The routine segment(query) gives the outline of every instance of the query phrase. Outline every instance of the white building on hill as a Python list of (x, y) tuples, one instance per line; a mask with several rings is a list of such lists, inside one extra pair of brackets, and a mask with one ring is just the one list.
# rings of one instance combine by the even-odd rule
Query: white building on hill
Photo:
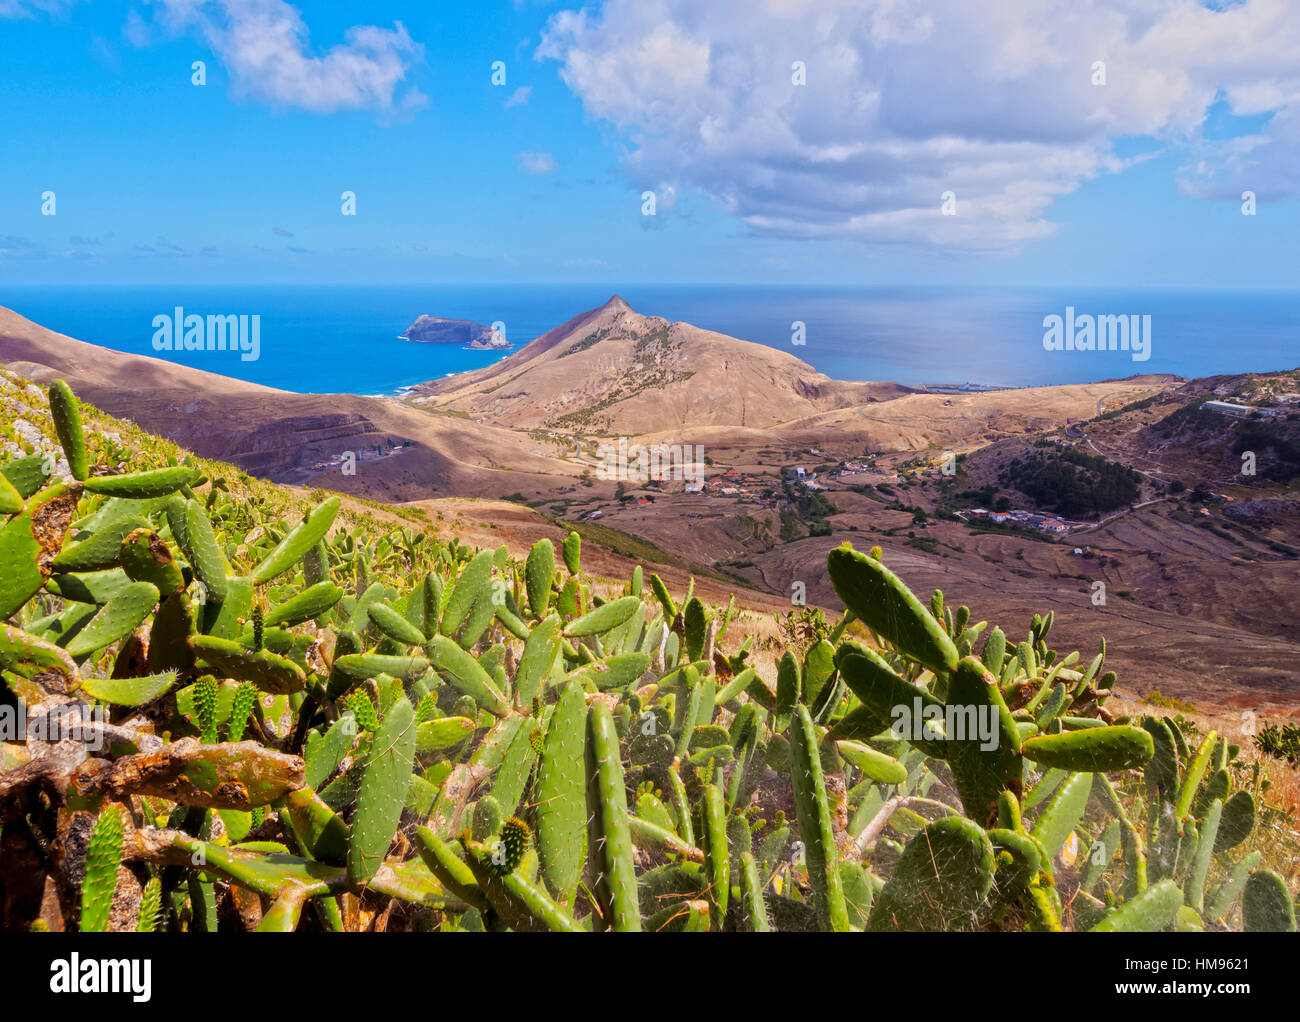
[(1256, 413), (1269, 417), (1275, 417), (1281, 414), (1280, 410), (1272, 408), (1263, 408), (1222, 401), (1206, 401), (1202, 407), (1207, 410), (1221, 414), (1239, 418), (1246, 418)]

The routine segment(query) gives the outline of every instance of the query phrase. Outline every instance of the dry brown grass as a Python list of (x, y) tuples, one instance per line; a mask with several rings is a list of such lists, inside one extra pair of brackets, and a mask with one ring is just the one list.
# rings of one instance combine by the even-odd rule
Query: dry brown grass
[[(1116, 694), (1108, 704), (1118, 712), (1136, 716), (1150, 714), (1159, 717), (1181, 716), (1194, 724), (1200, 734), (1213, 730), (1230, 743), (1240, 745), (1239, 761), (1248, 764), (1259, 763), (1271, 784), (1263, 796), (1263, 804), (1281, 815), (1269, 825), (1260, 824), (1240, 851), (1260, 850), (1264, 857), (1264, 865), (1277, 871), (1293, 886), (1300, 873), (1300, 769), (1259, 752), (1250, 735), (1243, 733), (1243, 721), (1240, 716), (1196, 710), (1174, 709), (1152, 704), (1139, 697)], [(1267, 721), (1255, 720), (1254, 726), (1261, 729)]]

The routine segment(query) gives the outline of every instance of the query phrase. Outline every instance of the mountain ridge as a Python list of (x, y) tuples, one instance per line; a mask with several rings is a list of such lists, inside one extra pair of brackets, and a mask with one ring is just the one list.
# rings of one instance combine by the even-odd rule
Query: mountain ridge
[[(542, 356), (541, 366), (575, 381), (590, 375), (600, 389), (589, 401), (546, 411), (548, 421), (609, 397), (611, 379), (582, 364), (608, 340), (566, 357), (562, 354), (593, 331), (623, 323), (634, 336), (613, 346), (634, 346), (639, 335), (671, 326), (663, 318), (639, 316), (616, 294), (601, 306), (579, 313), (488, 368), (423, 385), (403, 399), (339, 394), (300, 394), (243, 382), (166, 359), (118, 352), (51, 331), (7, 309), (0, 308), (0, 361), (41, 383), (63, 376), (82, 398), (207, 457), (218, 457), (278, 482), (319, 482), (333, 489), (388, 501), (471, 494), (536, 502), (565, 492), (597, 466), (579, 440), (587, 425), (571, 420), (565, 428), (543, 428), (475, 407), (487, 389), (504, 384)], [(745, 368), (697, 371), (669, 391), (650, 388), (621, 407), (614, 427), (652, 442), (703, 443), (719, 453), (822, 444), (880, 450), (912, 449), (1022, 433), (1090, 417), (1100, 402), (1142, 395), (1158, 381), (1121, 381), (951, 395), (919, 392), (889, 383), (840, 383), (786, 353), (682, 324), (679, 333), (705, 352), (724, 350), (732, 361), (785, 368), (783, 401), (769, 395), (770, 377), (750, 373), (751, 393), (735, 392)], [(355, 475), (344, 472), (339, 459), (351, 451), (359, 462)], [(445, 388), (463, 389), (472, 399), (456, 404), (445, 397)], [(697, 386), (705, 378), (721, 381), (712, 395)], [(679, 363), (668, 368), (683, 377), (690, 367)]]
[[(1296, 645), (1289, 617), (1250, 622), (1260, 592), (1281, 608), (1294, 602), (1294, 503), (1268, 504), (1278, 489), (1235, 488), (1242, 523), (1227, 512), (1174, 511), (1176, 498), (1154, 503), (1098, 526), (1076, 540), (1098, 552), (1095, 563), (1072, 553), (1072, 545), (980, 530), (936, 516), (946, 485), (935, 467), (949, 451), (959, 455), (1005, 440), (1033, 443), (1051, 432), (1162, 479), (1170, 476), (1147, 428), (1199, 396), (1251, 396), (1266, 382), (1260, 373), (1195, 381), (1148, 376), (1094, 383), (969, 393), (909, 393), (872, 401), (869, 388), (814, 394), (823, 384), (797, 359), (777, 351), (773, 362), (796, 368), (782, 411), (790, 417), (772, 425), (709, 423), (672, 408), (629, 431), (639, 442), (701, 445), (711, 476), (709, 493), (685, 493), (682, 480), (646, 487), (600, 474), (599, 437), (511, 425), (500, 418), (413, 399), (289, 393), (225, 378), (168, 360), (125, 354), (66, 337), (0, 309), (0, 361), (41, 383), (63, 376), (82, 399), (196, 452), (271, 479), (394, 503), (457, 497), (488, 531), (509, 529), (493, 500), (532, 505), (547, 520), (581, 523), (622, 548), (667, 550), (691, 571), (715, 571), (788, 597), (791, 578), (806, 583), (809, 604), (834, 605), (824, 567), (829, 548), (847, 537), (877, 543), (926, 588), (942, 587), (954, 600), (1018, 616), (1053, 605), (1062, 637), (1084, 636), (1104, 614), (1108, 636), (1132, 642), (1129, 666), (1197, 701), (1226, 702), (1215, 687), (1233, 681), (1232, 698), (1279, 712), (1292, 691)], [(640, 316), (613, 299), (546, 332), (499, 382), (508, 381), (542, 353), (542, 365), (580, 379), (579, 365), (608, 344), (630, 348), (650, 334), (667, 335), (667, 320)], [(794, 465), (815, 473), (832, 535), (800, 522), (806, 499), (789, 477)], [(682, 338), (723, 345), (735, 360), (762, 347), (688, 328)], [(690, 395), (698, 376), (648, 392), (652, 406)], [(608, 337), (564, 356), (592, 332), (622, 323), (636, 336), (620, 341)], [(1110, 607), (1093, 605), (1081, 571), (1112, 586)], [(1168, 449), (1180, 469), (1204, 468), (1194, 450)], [(730, 386), (740, 372), (706, 370), (719, 389)], [(480, 371), (465, 392), (476, 400), (487, 387)], [(959, 492), (987, 480), (976, 478), (951, 484)], [(1187, 476), (1189, 494), (1205, 473)], [(686, 372), (690, 365), (669, 362), (668, 370)], [(1278, 388), (1300, 391), (1299, 377)], [(852, 470), (834, 481), (834, 465)]]
[(638, 313), (616, 294), (601, 306), (571, 318), (494, 365), (421, 385), (412, 390), (414, 403), (481, 417), (516, 428), (551, 428), (562, 432), (649, 433), (669, 428), (728, 426), (765, 428), (830, 410), (896, 398), (916, 391), (896, 383), (837, 381), (787, 352), (684, 323)]

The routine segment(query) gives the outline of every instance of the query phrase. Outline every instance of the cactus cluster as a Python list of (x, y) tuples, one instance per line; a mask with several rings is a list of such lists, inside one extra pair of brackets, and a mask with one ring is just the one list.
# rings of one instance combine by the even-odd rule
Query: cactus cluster
[[(1092, 929), (1295, 929), (1293, 894), (1251, 849), (1258, 791), (1234, 790), (1236, 750), (1211, 733), (1192, 748), (1176, 723), (1115, 717), (1106, 705), (1117, 680), (1101, 649), (1088, 663), (1048, 648), (1052, 616), (1036, 617), (1019, 643), (935, 594), (927, 607), (872, 553), (839, 547), (828, 556), (829, 577), (848, 611), (783, 655), (770, 680), (751, 661), (751, 641), (727, 643), (736, 604), (719, 611), (638, 568), (621, 593), (602, 596), (582, 568), (579, 536), (537, 542), (523, 561), (403, 529), (377, 535), (348, 527), (333, 496), (288, 522), (184, 462), (119, 474), (91, 462), (77, 399), (59, 382), (48, 398), (71, 478), (51, 479), (27, 458), (0, 467), (0, 667), (4, 696), (29, 722), (28, 742), (7, 744), (0, 768), (0, 823), (12, 861), (37, 862), (56, 881), (62, 926), (94, 930), (497, 929), (566, 931)], [(7, 929), (48, 925), (28, 878), (0, 868)], [(83, 721), (78, 738), (34, 736), (34, 721)]]

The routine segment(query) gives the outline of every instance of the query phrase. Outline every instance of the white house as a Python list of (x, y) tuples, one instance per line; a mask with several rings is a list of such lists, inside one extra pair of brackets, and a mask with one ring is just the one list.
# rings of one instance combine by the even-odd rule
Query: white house
[(1281, 414), (1280, 410), (1271, 408), (1259, 408), (1230, 402), (1216, 401), (1208, 401), (1201, 407), (1214, 412), (1240, 418), (1246, 418), (1257, 412), (1268, 417), (1275, 417)]

